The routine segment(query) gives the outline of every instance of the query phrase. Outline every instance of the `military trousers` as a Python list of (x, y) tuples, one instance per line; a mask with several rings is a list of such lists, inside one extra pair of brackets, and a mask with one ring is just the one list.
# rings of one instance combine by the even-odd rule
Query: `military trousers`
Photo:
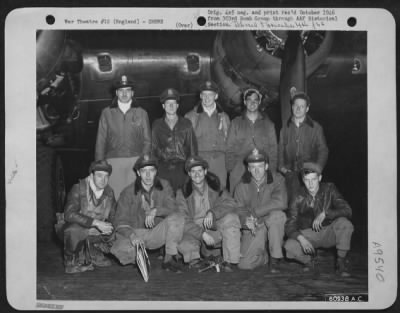
[[(354, 230), (353, 224), (345, 217), (339, 217), (330, 224), (324, 227), (318, 233), (310, 228), (306, 229), (300, 231), (303, 236), (312, 244), (314, 248), (326, 248), (335, 247), (339, 250), (349, 251), (350, 249), (351, 237)], [(286, 242), (284, 246), (287, 258), (296, 260), (304, 264), (308, 263), (312, 260), (310, 255), (305, 254), (298, 240), (290, 238)]]
[(179, 252), (182, 254), (185, 262), (189, 262), (192, 260), (200, 258), (200, 254), (206, 256), (220, 254), (221, 247), (224, 261), (236, 264), (239, 262), (240, 254), (240, 224), (239, 217), (234, 213), (228, 213), (223, 217), (217, 221), (216, 221), (214, 230), (205, 230), (209, 235), (213, 237), (215, 244), (213, 247), (206, 246), (201, 238), (196, 238), (191, 231), (194, 227), (201, 227), (193, 223), (185, 225), (185, 230), (183, 238), (178, 247)]
[(88, 249), (87, 244), (93, 244), (105, 242), (111, 242), (113, 236), (103, 235), (95, 228), (86, 228), (75, 223), (65, 224), (63, 232), (64, 236), (64, 260), (71, 260), (73, 259), (83, 263), (85, 262), (90, 263), (90, 255), (86, 254), (91, 253), (86, 249)]
[(209, 165), (209, 169), (208, 170), (213, 173), (219, 177), (221, 190), (226, 188), (227, 178), (227, 174), (225, 162), (225, 152), (221, 152), (217, 151), (213, 152), (205, 151), (200, 151), (199, 150), (198, 155), (207, 161)]
[(232, 170), (229, 175), (229, 189), (231, 194), (233, 196), (235, 187), (238, 185), (241, 180), (243, 175), (246, 171), (248, 169), (246, 169), (244, 164), (242, 160), (241, 162), (237, 162)]
[(113, 189), (116, 201), (118, 201), (121, 192), (130, 184), (136, 180), (136, 174), (133, 167), (139, 157), (131, 157), (127, 158), (111, 158), (106, 160), (112, 165), (112, 172), (109, 179), (109, 186)]
[(132, 244), (132, 240), (136, 239), (140, 239), (143, 241), (146, 248), (151, 250), (160, 248), (165, 245), (165, 253), (171, 255), (176, 255), (178, 252), (177, 247), (182, 238), (183, 234), (184, 220), (183, 216), (176, 214), (168, 216), (153, 228), (152, 229), (140, 228), (136, 228), (129, 238), (117, 232), (116, 235), (116, 240), (111, 248), (110, 252), (117, 257), (122, 265), (133, 263), (136, 263), (136, 248)]
[(169, 162), (167, 161), (163, 161), (159, 163), (158, 172), (159, 177), (167, 180), (171, 185), (175, 193), (179, 189), (181, 189), (188, 178), (184, 168), (185, 166), (185, 161), (178, 160), (174, 160)]
[(289, 205), (291, 201), (297, 194), (302, 185), (301, 176), (299, 171), (290, 171), (292, 172), (287, 172), (285, 175), (285, 182), (287, 190), (288, 198), (288, 205)]
[[(282, 250), (284, 234), (284, 227), (286, 220), (286, 214), (282, 211), (272, 211), (263, 219), (262, 223), (258, 226), (254, 235), (248, 230), (242, 230), (241, 245), (241, 257), (238, 266), (241, 269), (253, 269), (268, 263), (268, 254), (274, 258), (282, 258), (283, 254)], [(268, 252), (266, 250), (266, 244), (268, 241)]]

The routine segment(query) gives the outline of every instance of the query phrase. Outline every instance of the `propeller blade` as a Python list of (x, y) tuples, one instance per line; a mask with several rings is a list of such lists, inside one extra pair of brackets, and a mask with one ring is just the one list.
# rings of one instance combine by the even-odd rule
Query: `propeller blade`
[(282, 124), (286, 122), (291, 117), (291, 104), (290, 106), (291, 91), (294, 87), (298, 91), (306, 91), (306, 73), (305, 54), (300, 31), (290, 31), (286, 40), (284, 50), (281, 67), (280, 86), (279, 90), (280, 94), (280, 100)]

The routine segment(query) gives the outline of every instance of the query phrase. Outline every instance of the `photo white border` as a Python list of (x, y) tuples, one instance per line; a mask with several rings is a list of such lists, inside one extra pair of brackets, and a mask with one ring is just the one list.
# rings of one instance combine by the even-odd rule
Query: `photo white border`
[[(207, 16), (207, 8), (21, 8), (8, 13), (5, 24), (5, 90), (6, 204), (6, 266), (7, 298), (11, 306), (20, 310), (35, 309), (38, 302), (36, 298), (36, 158), (36, 29), (166, 29), (177, 30), (182, 28), (176, 24), (178, 20), (188, 30), (234, 30), (230, 28), (214, 28), (198, 26), (196, 22), (199, 16)], [(368, 284), (369, 301), (364, 303), (343, 303), (292, 301), (239, 302), (145, 301), (76, 301), (52, 300), (40, 301), (51, 304), (63, 305), (63, 309), (164, 309), (188, 309), (201, 308), (225, 309), (384, 309), (395, 301), (397, 292), (397, 180), (396, 133), (396, 53), (395, 22), (391, 13), (383, 9), (358, 8), (354, 9), (334, 8), (339, 21), (321, 26), (317, 30), (367, 31), (368, 97)], [(164, 19), (164, 25), (145, 24), (131, 25), (66, 24), (64, 19), (136, 19), (147, 19)], [(347, 18), (355, 16), (358, 23), (353, 27), (347, 26)], [(45, 17), (52, 14), (56, 21), (54, 25), (47, 25)], [(384, 255), (377, 255), (377, 246), (373, 243), (378, 243)], [(260, 8), (240, 8), (240, 10), (251, 10)], [(35, 257), (26, 258), (27, 252)], [(224, 10), (227, 8), (211, 8), (215, 10)], [(383, 264), (377, 257), (385, 259)]]

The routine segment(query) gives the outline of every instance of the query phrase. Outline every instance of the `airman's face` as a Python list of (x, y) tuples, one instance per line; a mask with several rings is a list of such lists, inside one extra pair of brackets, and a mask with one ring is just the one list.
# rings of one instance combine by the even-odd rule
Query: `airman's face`
[(156, 174), (157, 174), (157, 170), (155, 166), (149, 165), (151, 166), (146, 166), (138, 170), (138, 176), (142, 178), (141, 179), (142, 184), (150, 188), (151, 187), (153, 186)]
[(262, 182), (265, 177), (267, 169), (268, 169), (268, 164), (264, 162), (255, 162), (253, 163), (249, 163), (248, 165), (248, 169), (252, 176), (254, 180), (258, 183)]
[(176, 100), (172, 99), (167, 99), (162, 105), (163, 108), (167, 114), (171, 115), (175, 115), (179, 106), (178, 102)]
[(96, 171), (91, 174), (95, 186), (99, 189), (103, 189), (107, 186), (109, 179), (109, 173), (105, 171)]
[(320, 182), (322, 177), (323, 176), (316, 173), (310, 173), (303, 176), (303, 181), (309, 193), (314, 196), (318, 191), (319, 190)]
[(193, 166), (188, 173), (189, 176), (193, 182), (193, 183), (197, 184), (201, 184), (204, 182), (206, 174), (207, 174), (207, 170), (205, 169), (201, 166)]
[(118, 88), (120, 89), (116, 90), (116, 94), (118, 98), (119, 101), (123, 103), (127, 103), (130, 102), (133, 97), (134, 93), (134, 92), (131, 87), (127, 87), (123, 88)]
[(306, 115), (309, 109), (309, 107), (306, 100), (299, 98), (297, 98), (292, 105), (292, 110), (293, 116), (297, 119), (303, 119)]
[(245, 105), (248, 112), (257, 112), (260, 104), (260, 100), (261, 100), (257, 94), (255, 93), (250, 94), (252, 95), (247, 96), (244, 102)]
[(207, 108), (211, 108), (217, 99), (218, 98), (218, 94), (216, 92), (209, 90), (205, 90), (200, 93), (200, 97), (202, 101), (202, 105)]

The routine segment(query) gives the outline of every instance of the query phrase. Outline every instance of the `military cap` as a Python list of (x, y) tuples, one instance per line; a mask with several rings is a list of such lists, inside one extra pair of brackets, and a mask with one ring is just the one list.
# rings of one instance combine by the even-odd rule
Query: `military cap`
[(319, 176), (322, 172), (322, 169), (320, 165), (316, 163), (312, 162), (304, 162), (304, 163), (301, 170), (303, 175), (304, 175), (308, 173), (317, 173)]
[(180, 99), (180, 96), (178, 91), (172, 88), (167, 88), (169, 89), (164, 90), (160, 96), (160, 100), (162, 104), (163, 103), (167, 100), (169, 99), (173, 99), (177, 101), (181, 100)]
[(141, 156), (140, 156), (136, 162), (133, 169), (136, 170), (138, 170), (146, 166), (153, 166), (157, 168), (158, 168), (158, 160), (154, 157), (150, 155), (146, 154)]
[(269, 163), (269, 158), (266, 152), (263, 151), (256, 148), (254, 148), (247, 156), (245, 159), (246, 164), (247, 163), (251, 163), (262, 162)]
[(92, 162), (89, 168), (89, 173), (92, 173), (96, 171), (101, 171), (108, 172), (110, 175), (112, 172), (112, 166), (105, 160), (98, 160)]
[(209, 91), (214, 91), (216, 93), (220, 92), (219, 91), (218, 85), (215, 82), (211, 81), (205, 81), (204, 83), (200, 85), (200, 91), (211, 90)]
[(209, 166), (207, 161), (202, 158), (198, 156), (192, 156), (188, 158), (187, 159), (185, 163), (185, 168), (186, 172), (189, 172), (193, 167), (197, 166), (201, 166), (205, 169), (208, 169)]
[(123, 75), (119, 81), (115, 83), (115, 89), (117, 90), (121, 88), (127, 88), (129, 87), (133, 89), (134, 88), (134, 84), (133, 81), (128, 80), (127, 76), (125, 75)]

